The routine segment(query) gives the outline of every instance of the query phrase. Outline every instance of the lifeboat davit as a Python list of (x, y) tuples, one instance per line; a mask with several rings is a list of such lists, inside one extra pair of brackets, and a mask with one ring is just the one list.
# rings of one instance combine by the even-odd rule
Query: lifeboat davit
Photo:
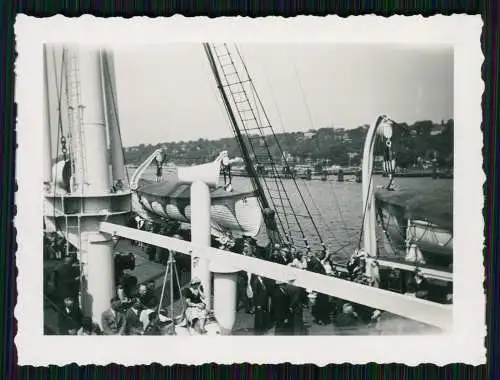
[(384, 188), (376, 192), (376, 206), (383, 228), (390, 237), (392, 246), (403, 250), (407, 241), (418, 246), (427, 262), (436, 262), (447, 265), (451, 264), (453, 260), (453, 214), (452, 193), (447, 189), (435, 190), (431, 192), (410, 190), (401, 190), (391, 191)]
[(211, 163), (187, 167), (178, 166), (170, 164), (165, 167), (161, 181), (157, 182), (141, 178), (144, 172), (159, 152), (156, 152), (138, 168), (131, 181), (132, 199), (132, 207), (134, 212), (146, 219), (159, 222), (170, 220), (189, 224), (195, 215), (190, 205), (190, 184), (195, 177), (200, 178), (211, 187), (211, 224), (213, 233), (228, 232), (237, 235), (244, 235), (254, 237), (259, 233), (263, 219), (259, 204), (255, 193), (251, 191), (239, 191), (235, 190), (227, 191), (225, 187), (218, 185), (222, 159), (228, 156), (225, 151), (216, 160)]

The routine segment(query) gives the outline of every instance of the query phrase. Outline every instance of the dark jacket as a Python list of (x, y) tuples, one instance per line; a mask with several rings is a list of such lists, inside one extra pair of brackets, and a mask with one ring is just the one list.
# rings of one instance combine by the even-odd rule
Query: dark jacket
[(307, 266), (307, 270), (314, 273), (321, 274), (326, 274), (325, 268), (324, 267), (320, 260), (314, 256), (313, 255), (309, 261), (308, 260)]
[(54, 284), (60, 299), (61, 304), (65, 297), (71, 297), (75, 302), (78, 295), (79, 288), (78, 273), (78, 269), (72, 265), (66, 263), (62, 263), (55, 269), (54, 274)]
[(300, 335), (304, 333), (303, 308), (303, 303), (305, 290), (303, 288), (291, 285), (287, 285), (287, 293), (289, 297), (290, 309), (289, 307), (290, 313), (289, 322), (291, 334)]
[[(330, 312), (329, 298), (327, 295), (320, 293), (316, 293), (316, 300), (311, 310), (314, 320), (322, 322), (327, 324), (330, 320), (329, 316)], [(323, 265), (320, 260), (316, 256), (312, 256), (307, 265), (307, 270), (315, 273), (325, 275), (326, 271)]]
[(272, 299), (272, 303), (273, 317), (275, 324), (275, 335), (290, 335), (292, 334), (290, 319), (291, 315), (290, 308), (289, 296), (287, 292), (286, 285), (282, 284), (278, 284), (275, 288)]
[(255, 334), (260, 335), (264, 333), (270, 326), (269, 307), (269, 302), (270, 296), (267, 285), (262, 278), (258, 276), (254, 275), (252, 279), (252, 287), (253, 291), (255, 308), (254, 327)]
[(59, 315), (58, 326), (60, 335), (68, 335), (70, 330), (75, 330), (75, 334), (79, 330), (81, 326), (82, 316), (81, 310), (76, 306), (72, 306), (69, 310), (64, 307)]
[(152, 290), (148, 289), (146, 293), (143, 295), (139, 297), (141, 304), (145, 306), (146, 307), (155, 307), (157, 306), (159, 301), (158, 300), (156, 296)]
[(290, 313), (289, 314), (290, 308), (289, 297), (287, 293), (285, 285), (280, 284), (275, 286), (272, 297), (273, 309), (273, 318), (276, 323), (281, 323), (285, 322), (288, 318)]
[(270, 294), (269, 293), (267, 284), (264, 282), (265, 280), (255, 274), (252, 279), (252, 286), (255, 306), (261, 309), (268, 311)]
[(125, 325), (125, 335), (142, 335), (142, 333), (144, 329), (143, 323), (139, 320), (140, 311), (135, 311), (131, 308), (127, 310), (125, 320), (126, 318)]

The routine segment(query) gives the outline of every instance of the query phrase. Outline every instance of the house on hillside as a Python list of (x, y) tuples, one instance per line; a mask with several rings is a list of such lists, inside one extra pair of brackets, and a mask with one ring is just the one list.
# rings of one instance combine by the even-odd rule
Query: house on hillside
[(442, 123), (441, 125), (437, 125), (433, 127), (430, 131), (430, 135), (432, 136), (436, 136), (441, 134), (442, 133), (444, 129), (444, 125)]
[(309, 132), (304, 132), (303, 135), (304, 139), (309, 139), (313, 138), (316, 133), (317, 132), (311, 131), (307, 131)]
[(347, 132), (344, 131), (344, 129), (337, 129), (339, 130), (335, 130), (334, 140), (344, 143), (348, 143), (352, 141), (352, 140)]

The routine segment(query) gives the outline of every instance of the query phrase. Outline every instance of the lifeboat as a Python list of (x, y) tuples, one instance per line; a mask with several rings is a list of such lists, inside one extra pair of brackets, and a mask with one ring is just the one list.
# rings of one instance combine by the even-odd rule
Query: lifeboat
[(392, 247), (399, 247), (400, 251), (407, 245), (417, 245), (427, 262), (437, 262), (448, 265), (453, 262), (453, 213), (452, 194), (446, 189), (429, 192), (409, 190), (401, 190), (393, 191), (382, 189), (375, 194), (377, 211), (383, 228), (390, 237)]
[(263, 219), (257, 198), (254, 192), (232, 190), (218, 184), (219, 176), (223, 154), (218, 159), (211, 163), (187, 167), (178, 166), (171, 164), (167, 165), (161, 181), (157, 182), (142, 178), (143, 172), (155, 158), (156, 152), (138, 168), (131, 181), (132, 197), (132, 207), (134, 212), (146, 219), (160, 222), (170, 220), (189, 224), (195, 215), (190, 205), (190, 185), (192, 178), (201, 178), (210, 186), (211, 204), (211, 225), (213, 234), (230, 232), (235, 235), (244, 235), (254, 237), (259, 233)]

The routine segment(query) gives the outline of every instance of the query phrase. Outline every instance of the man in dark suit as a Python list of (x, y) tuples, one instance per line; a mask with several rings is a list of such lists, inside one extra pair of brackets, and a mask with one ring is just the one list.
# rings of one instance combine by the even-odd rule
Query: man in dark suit
[(275, 335), (290, 335), (289, 323), (290, 313), (290, 308), (289, 297), (286, 290), (286, 284), (284, 283), (277, 282), (272, 296), (273, 312), (273, 317), (275, 324)]
[(101, 319), (101, 322), (104, 335), (124, 335), (126, 326), (125, 322), (125, 315), (120, 311), (121, 303), (118, 297), (114, 297), (111, 301), (111, 308), (103, 312)]
[(82, 315), (81, 311), (77, 305), (76, 305), (71, 297), (64, 297), (64, 307), (59, 315), (58, 328), (59, 326), (59, 335), (76, 335), (77, 331), (80, 329), (82, 320)]
[[(322, 324), (328, 324), (330, 321), (330, 308), (329, 297), (325, 294), (321, 293), (317, 293), (316, 300), (311, 310), (315, 323)], [(326, 275), (326, 271), (320, 259), (314, 254), (309, 254), (309, 258), (307, 268), (307, 270), (316, 273)]]
[(125, 324), (125, 335), (142, 335), (144, 331), (144, 326), (140, 319), (140, 314), (142, 307), (142, 305), (139, 299), (136, 299), (131, 307), (127, 310), (125, 318), (126, 319)]
[(305, 331), (303, 316), (303, 303), (305, 290), (303, 288), (288, 284), (286, 290), (289, 297), (290, 309), (289, 328), (291, 335), (303, 335)]
[(253, 278), (253, 283), (252, 283), (255, 307), (254, 329), (255, 335), (263, 335), (267, 329), (269, 325), (269, 292), (265, 282), (260, 276), (254, 275)]
[(68, 297), (72, 298), (74, 303), (78, 297), (79, 289), (79, 273), (78, 269), (73, 264), (73, 258), (70, 256), (66, 256), (61, 264), (57, 266), (53, 274), (53, 281), (55, 288), (57, 292), (58, 300), (61, 306), (64, 307), (64, 299)]

